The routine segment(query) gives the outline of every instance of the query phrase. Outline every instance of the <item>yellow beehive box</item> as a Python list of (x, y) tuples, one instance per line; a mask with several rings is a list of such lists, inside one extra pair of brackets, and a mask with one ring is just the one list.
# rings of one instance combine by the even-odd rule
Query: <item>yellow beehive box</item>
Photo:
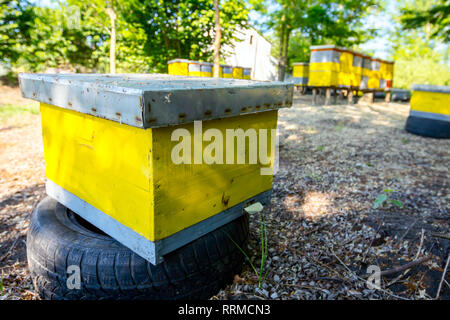
[(188, 64), (189, 66), (189, 60), (181, 59), (175, 59), (168, 62), (168, 74), (171, 75), (178, 75), (185, 76), (189, 75)]
[(371, 62), (371, 57), (367, 56), (364, 56), (363, 59), (362, 76), (369, 77), (371, 76), (372, 67)]
[(363, 55), (358, 53), (354, 53), (353, 57), (352, 66), (352, 74), (360, 75), (361, 76), (363, 72), (363, 65), (364, 57)]
[(308, 78), (309, 72), (309, 63), (297, 62), (298, 63), (293, 63), (293, 77), (296, 78)]
[(405, 129), (409, 132), (425, 136), (439, 138), (450, 138), (450, 87), (446, 86), (424, 85), (418, 85), (416, 84), (411, 86), (412, 94), (410, 102), (410, 114), (407, 120)]
[(350, 87), (352, 83), (352, 74), (350, 73), (339, 72), (338, 75), (338, 86), (341, 87)]
[(368, 81), (368, 88), (371, 89), (379, 89), (380, 87), (380, 80), (381, 79), (377, 78), (370, 77)]
[(412, 91), (412, 96), (410, 102), (410, 110), (418, 111), (423, 112), (446, 115), (450, 116), (450, 87), (443, 86), (425, 85), (412, 85), (411, 89)]
[(243, 79), (243, 68), (239, 66), (233, 66), (232, 73), (234, 79)]
[(191, 76), (200, 77), (201, 75), (201, 62), (195, 61), (189, 61), (188, 68), (188, 75)]
[(202, 62), (200, 64), (200, 76), (205, 77), (212, 77), (213, 75), (212, 70), (213, 72), (213, 65), (212, 63)]
[[(292, 105), (292, 85), (273, 82), (236, 81), (213, 79), (191, 79), (187, 77), (160, 75), (125, 75), (109, 76), (77, 74), (73, 75), (52, 75), (20, 74), (20, 83), (23, 96), (41, 101), (42, 126), (47, 182), (47, 193), (100, 229), (153, 263), (158, 263), (162, 255), (183, 245), (225, 223), (242, 212), (243, 206), (264, 196), (271, 190), (274, 149), (271, 148), (276, 129), (278, 108)], [(218, 144), (211, 150), (211, 139), (227, 138), (230, 131), (240, 127), (243, 135), (265, 129), (267, 133), (255, 142), (243, 142), (231, 134), (231, 143)], [(255, 147), (264, 141), (268, 146), (265, 161), (250, 161)], [(204, 138), (208, 132), (215, 135)]]
[(329, 71), (310, 71), (308, 81), (308, 86), (319, 87), (321, 87), (338, 86), (339, 82), (339, 72)]
[(362, 78), (361, 74), (353, 73), (351, 73), (350, 78), (350, 85), (353, 87), (358, 87), (359, 89), (361, 82), (361, 78)]
[(324, 45), (322, 46), (311, 46), (311, 54), (309, 66), (309, 71), (310, 69), (308, 84), (310, 86), (339, 86), (339, 74), (341, 70), (340, 66), (342, 49), (333, 45)]
[(353, 69), (352, 70), (353, 60), (353, 53), (349, 51), (343, 50), (341, 50), (340, 55), (340, 70), (338, 71), (349, 74), (352, 73)]
[(243, 79), (250, 80), (251, 80), (251, 73), (252, 69), (247, 67), (244, 67), (243, 70)]
[(224, 65), (222, 66), (223, 72), (223, 78), (233, 78), (233, 67), (229, 65)]
[(306, 86), (308, 85), (309, 77), (309, 63), (299, 62), (295, 62), (297, 63), (293, 63), (293, 83), (297, 86)]

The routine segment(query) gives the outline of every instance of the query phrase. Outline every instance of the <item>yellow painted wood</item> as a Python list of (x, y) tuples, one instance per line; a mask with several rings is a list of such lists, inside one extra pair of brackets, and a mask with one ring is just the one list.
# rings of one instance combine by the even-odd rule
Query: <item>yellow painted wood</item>
[(340, 67), (339, 63), (333, 62), (322, 62), (318, 63), (312, 62), (314, 63), (310, 63), (309, 70), (312, 71), (329, 71), (338, 72), (340, 71)]
[(348, 74), (352, 72), (353, 56), (354, 55), (350, 52), (341, 52), (340, 57), (340, 72), (348, 73)]
[(188, 71), (188, 63), (186, 62), (173, 62), (168, 65), (168, 71), (169, 75), (178, 75), (187, 76), (189, 72)]
[(413, 93), (410, 102), (410, 109), (412, 110), (439, 114), (450, 115), (450, 94), (446, 93), (437, 92), (419, 91), (413, 91)]
[(361, 83), (361, 78), (362, 80), (361, 74), (355, 73), (351, 73), (350, 76), (350, 82), (352, 87), (359, 87)]
[(200, 71), (189, 71), (189, 75), (188, 73), (189, 76), (201, 77), (202, 75)]
[(339, 82), (339, 72), (327, 71), (310, 71), (309, 75), (308, 84), (310, 86), (338, 86)]
[(243, 71), (242, 67), (233, 67), (232, 70), (232, 74), (233, 78), (238, 79), (243, 79)]
[(380, 84), (380, 80), (379, 78), (375, 78), (371, 77), (370, 79), (369, 77), (368, 84), (368, 88), (371, 89), (379, 89), (380, 85), (378, 84)]
[(338, 85), (343, 86), (351, 86), (352, 84), (352, 74), (350, 73), (339, 72), (338, 75)]
[(307, 65), (293, 65), (293, 77), (296, 77), (307, 78), (309, 74), (309, 66)]
[[(272, 189), (272, 176), (260, 174), (260, 165), (217, 164), (209, 165), (204, 164), (194, 165), (174, 165), (170, 159), (171, 155), (171, 146), (175, 143), (167, 143), (174, 128), (166, 128), (154, 129), (153, 136), (154, 163), (155, 217), (155, 238), (160, 239), (168, 236), (180, 230), (184, 226), (188, 226), (198, 222), (237, 204), (257, 194)], [(261, 128), (276, 129), (277, 111), (269, 111), (255, 114), (202, 122), (204, 131), (210, 128), (216, 128), (224, 133), (227, 128), (241, 128), (245, 130), (252, 128), (257, 130)], [(181, 126), (193, 134), (194, 125), (192, 123)], [(236, 148), (233, 152), (236, 156)]]
[(152, 131), (124, 125), (111, 121), (41, 103), (41, 112), (46, 174), (47, 178), (143, 236), (148, 239), (154, 239), (152, 184), (150, 182), (152, 175), (152, 158), (148, 156), (152, 146)]
[[(212, 164), (174, 164), (170, 158), (172, 149), (179, 141), (171, 141), (171, 133), (178, 128), (186, 128), (193, 136), (193, 123), (173, 127), (146, 129), (142, 129), (120, 124), (115, 122), (41, 103), (42, 127), (47, 178), (151, 241), (159, 240), (173, 234), (271, 188), (273, 176), (260, 174), (261, 164)], [(225, 130), (238, 128), (275, 129), (277, 121), (277, 110), (202, 122), (204, 131), (210, 128), (217, 128), (222, 132), (225, 140)], [(203, 150), (210, 143), (203, 142)], [(192, 137), (192, 151), (194, 141)]]

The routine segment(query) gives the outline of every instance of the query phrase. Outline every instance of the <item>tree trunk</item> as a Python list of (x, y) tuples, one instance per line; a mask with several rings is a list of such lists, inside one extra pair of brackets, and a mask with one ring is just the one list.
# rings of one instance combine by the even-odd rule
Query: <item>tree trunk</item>
[(220, 52), (221, 36), (220, 17), (219, 4), (219, 0), (214, 0), (215, 20), (215, 31), (214, 52), (214, 76), (215, 78), (219, 78), (220, 74)]
[(284, 79), (284, 73), (285, 73), (283, 61), (284, 51), (285, 34), (286, 30), (285, 20), (285, 16), (283, 15), (281, 23), (280, 38), (279, 58), (278, 61), (278, 81), (283, 81)]
[(111, 74), (115, 74), (116, 70), (116, 57), (115, 53), (116, 49), (116, 24), (115, 22), (117, 17), (116, 14), (112, 8), (108, 8), (106, 11), (107, 13), (110, 17), (111, 24), (110, 45), (110, 72)]
[(284, 46), (282, 60), (282, 69), (281, 80), (279, 81), (284, 81), (285, 75), (286, 70), (287, 66), (289, 42), (291, 30), (289, 29), (288, 28), (285, 32), (286, 35), (285, 36)]

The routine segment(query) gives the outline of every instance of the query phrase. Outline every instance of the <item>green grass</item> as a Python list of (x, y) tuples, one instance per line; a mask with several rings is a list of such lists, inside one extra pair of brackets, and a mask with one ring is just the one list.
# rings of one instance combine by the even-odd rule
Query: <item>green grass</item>
[(5, 104), (7, 105), (0, 105), (0, 123), (2, 123), (11, 118), (15, 116), (20, 115), (25, 113), (37, 115), (39, 114), (39, 104), (35, 103), (32, 104), (22, 105)]

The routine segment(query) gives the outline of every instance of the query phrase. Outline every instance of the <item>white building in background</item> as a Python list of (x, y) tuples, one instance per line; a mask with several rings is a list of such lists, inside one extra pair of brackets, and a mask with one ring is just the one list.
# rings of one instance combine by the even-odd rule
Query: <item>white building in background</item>
[(248, 67), (252, 69), (251, 79), (258, 80), (276, 80), (277, 76), (277, 59), (271, 56), (272, 44), (254, 28), (250, 26), (248, 29), (241, 29), (236, 31), (236, 38), (242, 40), (234, 42), (234, 47), (230, 46), (223, 46), (221, 51), (224, 53), (224, 59), (226, 64), (235, 66)]

